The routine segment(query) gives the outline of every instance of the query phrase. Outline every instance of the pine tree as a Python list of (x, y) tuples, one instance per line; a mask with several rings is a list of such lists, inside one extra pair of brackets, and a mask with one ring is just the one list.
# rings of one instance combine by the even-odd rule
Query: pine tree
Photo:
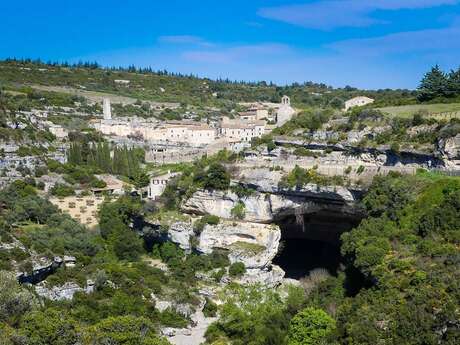
[(451, 95), (455, 97), (460, 95), (460, 66), (457, 70), (453, 70), (449, 73), (448, 80), (448, 88)]
[(419, 88), (419, 93), (418, 97), (420, 101), (428, 101), (433, 99), (437, 97), (443, 97), (449, 95), (448, 88), (448, 79), (446, 75), (440, 68), (438, 65), (437, 65), (432, 68), (430, 72), (426, 73), (420, 84)]

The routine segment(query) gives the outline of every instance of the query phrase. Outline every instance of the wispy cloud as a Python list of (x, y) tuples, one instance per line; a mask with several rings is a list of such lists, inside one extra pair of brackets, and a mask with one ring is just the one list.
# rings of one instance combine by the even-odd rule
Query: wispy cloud
[(405, 9), (419, 9), (436, 7), (446, 5), (456, 5), (460, 0), (356, 0), (328, 0), (326, 1), (317, 1), (306, 4), (296, 5), (291, 5), (263, 8), (258, 11), (258, 15), (265, 18), (285, 22), (291, 24), (310, 28), (326, 30), (341, 27), (364, 27), (385, 22), (371, 16), (375, 11), (389, 11)]
[(215, 45), (211, 43), (200, 37), (191, 35), (173, 35), (171, 36), (161, 36), (158, 38), (158, 42), (162, 43), (173, 44), (180, 44), (197, 45), (201, 46), (210, 47)]
[(460, 25), (446, 28), (426, 30), (403, 32), (372, 38), (344, 40), (330, 44), (327, 47), (341, 53), (358, 55), (363, 56), (380, 56), (384, 54), (420, 53), (425, 52), (429, 54), (445, 52), (445, 53), (456, 52), (460, 49)]

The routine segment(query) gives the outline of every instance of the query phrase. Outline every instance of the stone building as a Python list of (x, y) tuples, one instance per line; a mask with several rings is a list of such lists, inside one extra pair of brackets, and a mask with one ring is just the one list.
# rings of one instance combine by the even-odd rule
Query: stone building
[(292, 118), (295, 114), (295, 110), (291, 107), (290, 100), (291, 99), (287, 96), (283, 96), (281, 103), (281, 105), (278, 110), (277, 113), (277, 126), (279, 127), (283, 125), (287, 122), (292, 119)]
[(215, 141), (217, 133), (215, 129), (206, 124), (190, 121), (172, 121), (161, 123), (144, 120), (135, 119), (125, 120), (102, 120), (94, 123), (94, 128), (106, 135), (111, 135), (125, 137), (131, 136), (134, 137), (139, 137), (145, 140), (157, 142), (183, 143), (192, 146), (198, 146), (207, 145)]
[(265, 120), (269, 118), (269, 112), (267, 108), (261, 104), (252, 104), (247, 111), (239, 113), (240, 118), (247, 121), (254, 121), (261, 120), (265, 119)]
[(168, 182), (174, 177), (178, 175), (177, 173), (171, 173), (169, 170), (168, 173), (164, 175), (153, 177), (150, 179), (150, 183), (148, 189), (148, 198), (151, 199), (156, 199), (161, 196), (166, 188)]
[(48, 121), (46, 124), (48, 128), (48, 129), (55, 137), (59, 139), (63, 139), (67, 137), (68, 136), (68, 132), (64, 127), (53, 123)]
[(238, 141), (243, 142), (251, 142), (252, 138), (264, 136), (265, 132), (265, 121), (260, 120), (252, 121), (244, 121), (240, 119), (230, 119), (227, 117), (223, 117), (220, 122), (219, 126), (220, 134), (224, 137)]

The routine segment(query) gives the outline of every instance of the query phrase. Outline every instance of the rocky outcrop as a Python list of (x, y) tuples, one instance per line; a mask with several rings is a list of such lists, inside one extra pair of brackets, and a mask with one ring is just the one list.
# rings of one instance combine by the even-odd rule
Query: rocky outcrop
[[(200, 215), (209, 214), (215, 215), (221, 218), (228, 219), (232, 218), (231, 210), (240, 202), (240, 198), (233, 192), (211, 191), (199, 190), (181, 206), (182, 211), (188, 213)], [(241, 200), (245, 205), (245, 215), (244, 220), (250, 222), (264, 223), (271, 222), (272, 218), (270, 207), (270, 203), (265, 194), (255, 193), (254, 194)]]
[(238, 280), (239, 283), (245, 285), (260, 284), (267, 288), (273, 288), (279, 286), (283, 281), (285, 273), (279, 266), (275, 265), (271, 265), (262, 269), (251, 269), (247, 270), (243, 277)]
[[(279, 219), (289, 215), (298, 215), (300, 212), (304, 214), (313, 213), (321, 210), (352, 215), (358, 211), (354, 205), (359, 196), (354, 192), (339, 186), (334, 187), (320, 186), (313, 184), (308, 184), (303, 189), (289, 190), (281, 190), (276, 187), (276, 194), (264, 191), (264, 182), (256, 185), (257, 181), (249, 178), (247, 184), (263, 192), (256, 191), (248, 197), (239, 198), (237, 195), (231, 192), (211, 191), (198, 191), (182, 205), (182, 211), (188, 213), (200, 215), (209, 214), (215, 215), (224, 219), (232, 219), (231, 210), (239, 203), (244, 203), (245, 207), (244, 221), (249, 222), (266, 224), (275, 222)], [(271, 191), (273, 192), (274, 187), (270, 187)]]
[(281, 236), (281, 232), (278, 226), (243, 222), (222, 222), (217, 225), (206, 225), (199, 238), (199, 243), (197, 250), (202, 253), (210, 254), (216, 249), (223, 249), (228, 251), (228, 255), (231, 262), (243, 262), (247, 269), (260, 269), (270, 266), (271, 262), (277, 253)]
[(89, 279), (85, 288), (80, 287), (79, 285), (73, 282), (66, 282), (63, 286), (58, 286), (48, 287), (48, 284), (45, 282), (38, 283), (35, 287), (36, 294), (42, 297), (53, 301), (72, 300), (74, 295), (79, 292), (83, 292), (88, 294), (94, 292), (94, 283)]
[(187, 252), (191, 251), (190, 237), (194, 235), (193, 228), (191, 223), (181, 222), (177, 222), (170, 225), (168, 232), (168, 240), (172, 242), (177, 244), (179, 247)]
[(460, 134), (458, 134), (454, 137), (448, 138), (446, 139), (442, 139), (438, 141), (438, 148), (442, 155), (448, 159), (451, 160), (459, 160), (460, 158)]
[(36, 284), (44, 280), (51, 274), (55, 272), (63, 263), (63, 259), (60, 257), (54, 257), (52, 261), (46, 258), (42, 257), (41, 258), (37, 258), (32, 261), (32, 267), (33, 267), (31, 272), (17, 272), (17, 278), (20, 283), (25, 283)]

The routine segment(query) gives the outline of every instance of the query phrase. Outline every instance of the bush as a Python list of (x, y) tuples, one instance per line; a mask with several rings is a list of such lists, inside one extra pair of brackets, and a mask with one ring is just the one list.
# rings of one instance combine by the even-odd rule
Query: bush
[(291, 321), (288, 336), (288, 345), (316, 345), (325, 340), (334, 332), (336, 326), (335, 324), (335, 320), (324, 311), (310, 307), (303, 310), (296, 315), (294, 317)]
[(206, 225), (215, 225), (219, 224), (220, 220), (221, 219), (217, 216), (207, 214), (209, 215), (204, 215), (201, 219), (197, 220), (194, 225), (194, 231), (197, 235), (201, 233), (205, 226)]
[(240, 262), (235, 262), (237, 263), (233, 263), (229, 268), (229, 275), (232, 277), (241, 277), (246, 271), (246, 269), (244, 263)]
[(75, 193), (74, 189), (70, 186), (65, 185), (61, 184), (56, 184), (50, 191), (53, 196), (62, 197), (66, 197), (75, 195)]
[(203, 309), (203, 314), (204, 312), (205, 317), (215, 317), (217, 314), (217, 304), (216, 304), (208, 298), (206, 298), (205, 303), (205, 305)]
[(245, 205), (243, 202), (239, 201), (231, 210), (231, 214), (233, 218), (241, 220), (244, 219), (245, 215)]
[(225, 274), (225, 270), (223, 268), (217, 271), (212, 274), (212, 278), (218, 283), (220, 282)]

